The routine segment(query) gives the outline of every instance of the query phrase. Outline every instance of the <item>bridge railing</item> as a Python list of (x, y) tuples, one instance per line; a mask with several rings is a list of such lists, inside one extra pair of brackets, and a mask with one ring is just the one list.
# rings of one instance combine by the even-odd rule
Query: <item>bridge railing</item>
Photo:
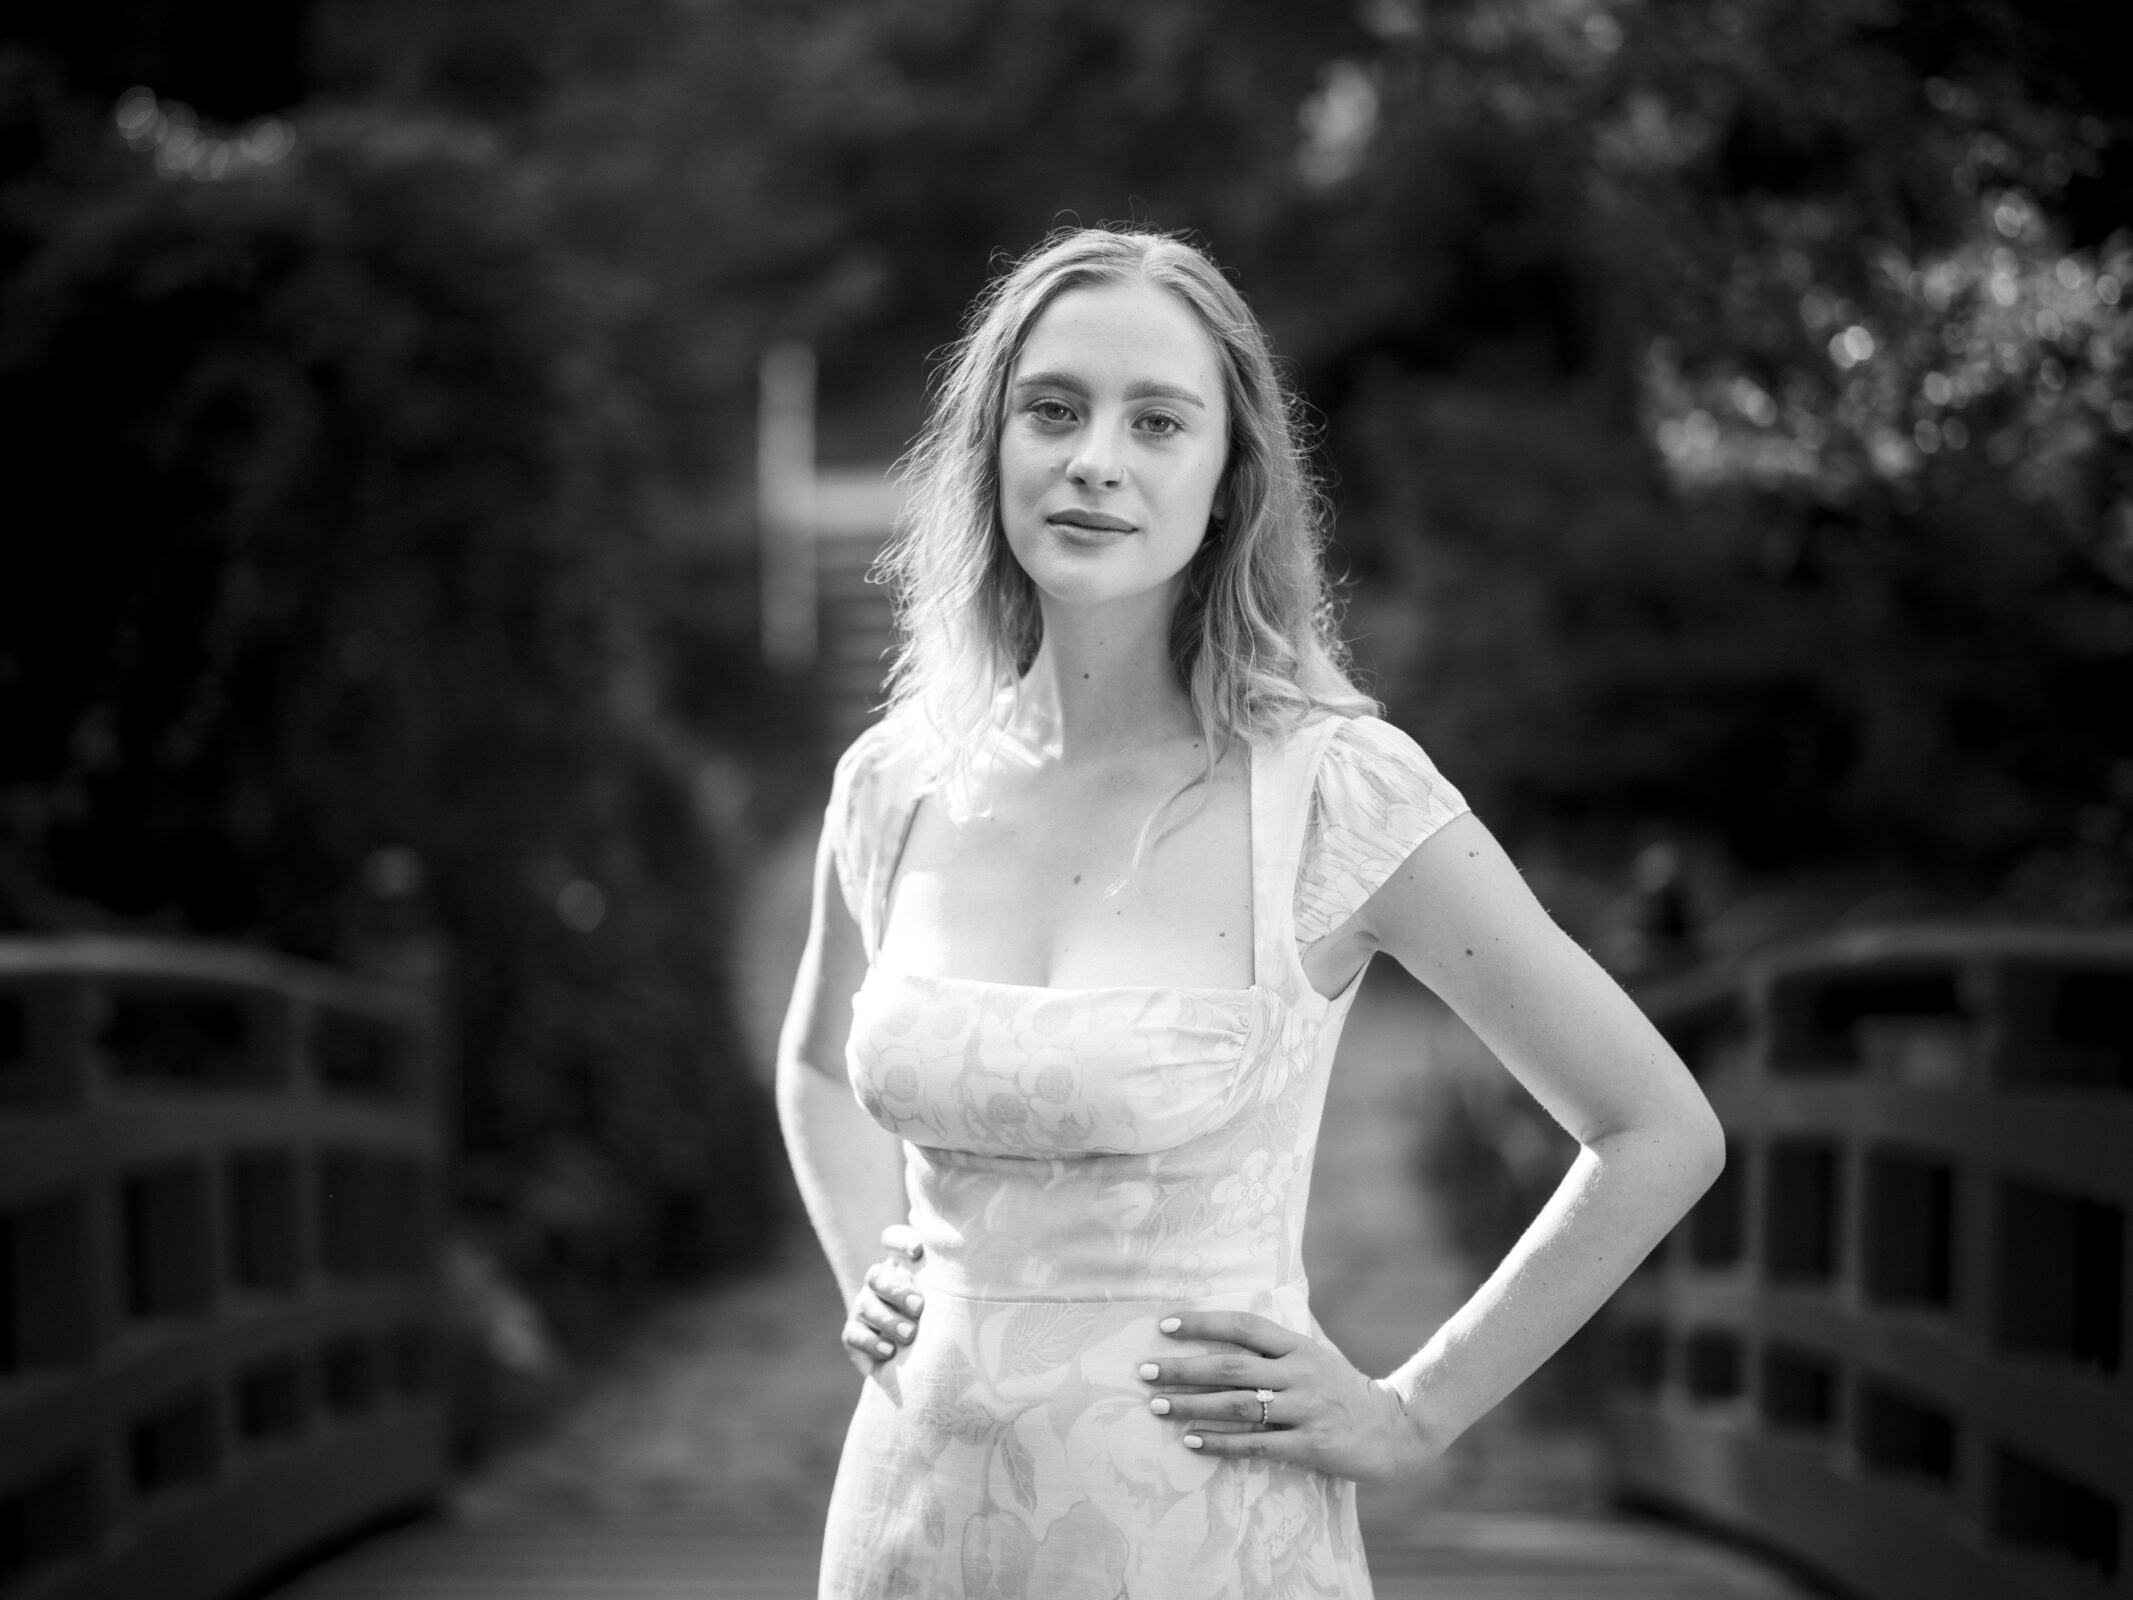
[(11, 1600), (206, 1600), (254, 1579), (313, 1545), (440, 1492), (444, 1467), (436, 1257), (447, 1091), (433, 999), (418, 989), (251, 951), (189, 942), (101, 938), (0, 939), (0, 1591)]
[(2133, 1208), (2133, 935), (1919, 928), (1867, 931), (1771, 951), (1730, 972), (1685, 976), (1639, 997), (1700, 1078), (1729, 1134), (1727, 1173), (1619, 1294), (1610, 1312), (1609, 1431), (1627, 1493), (1732, 1528), (1792, 1555), (1873, 1600), (2092, 1600), (2133, 1595), (2125, 1519), (2133, 1500), (2133, 1381), (2126, 1355), (2128, 1214)]

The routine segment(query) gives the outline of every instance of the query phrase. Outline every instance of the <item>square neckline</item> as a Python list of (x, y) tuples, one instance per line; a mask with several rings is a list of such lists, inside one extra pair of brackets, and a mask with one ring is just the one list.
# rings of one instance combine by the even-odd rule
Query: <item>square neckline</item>
[[(1068, 987), (884, 970), (878, 954), (881, 935), (885, 934), (888, 912), (920, 806), (932, 791), (930, 783), (917, 786), (904, 804), (895, 851), (888, 861), (877, 903), (867, 908), (877, 923), (873, 942), (878, 953), (870, 962), (862, 988), (879, 976), (884, 980), (967, 987), (1076, 999), (1100, 996), (1180, 994), (1249, 1004), (1263, 993), (1293, 1012), (1297, 1007), (1262, 971), (1262, 927), (1265, 854), (1262, 839), (1262, 759), (1249, 740), (1240, 740), (1248, 767), (1247, 791), (1253, 982), (1245, 986), (1147, 984)], [(1284, 941), (1299, 988), (1323, 1004), (1332, 1003), (1310, 984), (1290, 941)]]

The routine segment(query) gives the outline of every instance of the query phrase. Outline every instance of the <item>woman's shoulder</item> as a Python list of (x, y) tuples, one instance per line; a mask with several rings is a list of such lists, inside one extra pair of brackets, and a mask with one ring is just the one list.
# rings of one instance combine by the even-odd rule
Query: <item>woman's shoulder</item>
[(842, 752), (835, 765), (835, 783), (840, 788), (876, 781), (897, 763), (899, 756), (911, 747), (910, 731), (900, 726), (904, 719), (901, 714), (892, 713), (864, 728)]
[(920, 782), (937, 764), (938, 738), (918, 707), (907, 704), (894, 707), (858, 734), (838, 759), (838, 772), (852, 781), (898, 777), (907, 782)]
[(898, 710), (891, 713), (862, 731), (838, 758), (832, 783), (830, 815), (846, 839), (871, 837), (889, 815), (908, 803), (917, 786), (925, 745), (910, 713)]
[(1419, 743), (1402, 728), (1374, 714), (1329, 718), (1332, 725), (1319, 731), (1325, 747), (1317, 765), (1315, 787), (1322, 811), (1340, 819), (1360, 808), (1368, 814), (1392, 805), (1403, 809), (1419, 808), (1437, 813), (1440, 822), (1464, 807), (1464, 802)]
[(1327, 739), (1327, 759), (1352, 764), (1376, 761), (1427, 760), (1415, 739), (1399, 726), (1376, 714), (1347, 714), (1325, 711), (1306, 726), (1323, 728), (1321, 736)]
[(1444, 783), (1443, 777), (1419, 743), (1404, 729), (1376, 714), (1318, 710), (1276, 737), (1274, 748), (1279, 753), (1296, 752), (1308, 756), (1318, 788), (1361, 783), (1402, 787), (1415, 782)]
[(1466, 802), (1410, 734), (1379, 717), (1364, 715), (1319, 721), (1309, 729), (1323, 744), (1315, 770), (1308, 823), (1297, 882), (1296, 919), (1300, 940), (1306, 944), (1343, 923), (1421, 843), (1467, 809)]

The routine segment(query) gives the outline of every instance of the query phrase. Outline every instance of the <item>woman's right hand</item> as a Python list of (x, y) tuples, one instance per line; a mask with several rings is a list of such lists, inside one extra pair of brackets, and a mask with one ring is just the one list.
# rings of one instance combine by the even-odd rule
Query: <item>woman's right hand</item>
[(863, 1375), (869, 1375), (915, 1338), (923, 1303), (914, 1269), (923, 1255), (923, 1245), (916, 1231), (906, 1224), (894, 1224), (884, 1230), (879, 1241), (890, 1253), (867, 1270), (864, 1285), (854, 1299), (842, 1336), (849, 1356)]

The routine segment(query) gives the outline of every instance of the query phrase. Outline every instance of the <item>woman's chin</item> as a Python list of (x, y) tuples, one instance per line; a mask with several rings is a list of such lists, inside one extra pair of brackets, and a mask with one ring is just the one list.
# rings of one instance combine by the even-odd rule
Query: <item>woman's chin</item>
[(1121, 544), (1106, 549), (1084, 547), (1047, 549), (1020, 563), (1043, 598), (1054, 604), (1077, 607), (1105, 606), (1138, 600), (1164, 600), (1174, 605), (1183, 572), (1153, 572), (1137, 557), (1143, 553)]

